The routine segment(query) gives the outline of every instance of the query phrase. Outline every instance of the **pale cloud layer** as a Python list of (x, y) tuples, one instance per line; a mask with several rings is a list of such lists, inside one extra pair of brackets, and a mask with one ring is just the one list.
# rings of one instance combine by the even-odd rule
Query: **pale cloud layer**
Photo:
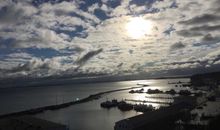
[[(98, 0), (95, 2), (88, 0), (83, 1), (79, 0), (61, 0), (57, 2), (50, 1), (44, 2), (41, 0), (3, 0), (0, 4), (0, 76), (4, 73), (4, 77), (30, 76), (35, 77), (41, 77), (57, 75), (75, 75), (81, 73), (96, 74), (119, 75), (145, 73), (150, 75), (177, 74), (191, 74), (196, 72), (217, 70), (220, 66), (220, 13), (220, 4), (219, 0), (211, 0), (213, 1), (203, 0), (196, 1), (188, 0)], [(152, 22), (151, 33), (139, 39), (135, 39), (129, 36), (126, 28), (126, 24), (135, 17), (141, 17)]]

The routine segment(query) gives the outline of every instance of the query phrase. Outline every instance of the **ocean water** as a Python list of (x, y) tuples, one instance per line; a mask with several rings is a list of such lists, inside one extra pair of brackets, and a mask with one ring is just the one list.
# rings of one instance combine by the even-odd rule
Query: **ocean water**
[[(177, 87), (173, 84), (168, 84), (168, 82), (179, 82), (177, 81), (188, 82), (190, 79), (159, 79), (157, 80), (139, 80), (133, 81), (111, 82), (100, 83), (80, 84), (57, 86), (40, 87), (20, 88), (0, 89), (0, 99), (1, 105), (0, 110), (0, 114), (4, 114), (42, 106), (48, 105), (57, 104), (70, 101), (83, 98), (95, 93), (118, 89), (133, 87), (139, 86), (138, 83), (148, 84), (149, 86), (144, 88), (144, 92), (148, 89), (159, 89), (164, 91), (169, 90), (172, 88), (176, 90), (185, 89), (191, 89), (189, 88), (181, 88)], [(118, 100), (126, 99), (143, 100), (149, 100), (153, 101), (159, 99), (154, 99), (146, 98), (146, 96), (152, 96), (145, 93), (141, 94), (131, 94), (127, 92), (130, 90), (125, 90), (112, 93), (106, 94), (100, 99), (85, 103), (74, 105), (63, 109), (52, 111), (46, 111), (42, 113), (35, 115), (36, 117), (67, 125), (72, 130), (113, 130), (115, 122), (123, 119), (137, 115), (142, 113), (134, 111), (122, 112), (116, 108), (109, 109), (105, 109), (100, 107), (100, 103), (107, 100), (117, 99)], [(152, 103), (148, 103), (159, 109), (162, 104)], [(170, 103), (169, 99), (163, 99)]]

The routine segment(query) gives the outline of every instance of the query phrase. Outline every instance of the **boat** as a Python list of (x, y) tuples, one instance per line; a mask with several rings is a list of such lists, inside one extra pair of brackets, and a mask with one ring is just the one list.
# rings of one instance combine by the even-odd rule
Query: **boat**
[(138, 90), (131, 90), (128, 92), (133, 94), (134, 93), (143, 93), (144, 91), (144, 89), (142, 88)]
[(134, 105), (134, 110), (138, 112), (144, 112), (153, 111), (154, 109), (155, 108), (151, 105), (147, 105), (141, 104), (137, 105), (138, 104)]
[(130, 90), (129, 93), (135, 93), (135, 91), (134, 90)]
[(173, 89), (170, 90), (165, 92), (167, 94), (175, 95), (176, 93), (177, 92)]
[(103, 108), (109, 108), (116, 107), (118, 105), (118, 101), (115, 99), (111, 100), (113, 101), (106, 101), (101, 103), (100, 106)]
[(128, 111), (133, 109), (133, 105), (129, 104), (124, 101), (122, 101), (118, 103), (118, 109), (120, 109), (122, 111)]
[(152, 90), (153, 89), (148, 89), (147, 93), (150, 94), (155, 94), (162, 93), (164, 92), (158, 89)]

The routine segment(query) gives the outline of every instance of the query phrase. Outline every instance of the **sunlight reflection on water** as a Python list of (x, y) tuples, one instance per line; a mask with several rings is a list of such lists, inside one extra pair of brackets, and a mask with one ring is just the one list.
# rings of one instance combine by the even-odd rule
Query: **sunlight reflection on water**
[[(171, 88), (179, 90), (184, 88), (178, 88), (173, 85), (167, 83), (171, 80), (139, 80), (137, 81), (130, 81), (114, 82), (95, 84), (86, 84), (84, 87), (80, 86), (70, 86), (65, 88), (61, 87), (59, 91), (63, 91), (63, 88), (67, 92), (71, 92), (68, 98), (78, 97), (82, 98), (82, 93), (85, 97), (91, 94), (111, 90), (119, 89), (142, 86), (137, 84), (140, 83), (151, 85), (144, 88), (144, 93), (136, 93), (132, 94), (128, 92), (131, 90), (120, 91), (103, 95), (100, 99), (85, 103), (71, 106), (64, 109), (53, 111), (48, 111), (36, 115), (37, 117), (56, 122), (64, 124), (70, 124), (70, 130), (113, 130), (115, 122), (123, 119), (137, 115), (142, 113), (133, 110), (125, 112), (120, 111), (117, 107), (109, 109), (101, 108), (99, 104), (107, 100), (117, 99), (119, 101), (127, 99), (135, 100), (139, 100), (158, 101), (170, 102), (170, 99), (163, 99), (149, 98), (149, 96), (171, 96), (164, 94), (156, 94), (152, 95), (146, 93), (148, 89), (158, 89), (163, 91), (170, 90)], [(166, 106), (166, 104), (150, 103), (146, 103), (144, 104), (151, 105), (156, 108), (158, 108), (162, 106)], [(82, 90), (87, 90), (88, 92), (86, 93)], [(129, 102), (134, 104), (137, 102)], [(76, 87), (78, 90), (80, 91), (76, 91)], [(99, 125), (96, 125), (98, 121)], [(78, 95), (81, 94), (81, 96)]]

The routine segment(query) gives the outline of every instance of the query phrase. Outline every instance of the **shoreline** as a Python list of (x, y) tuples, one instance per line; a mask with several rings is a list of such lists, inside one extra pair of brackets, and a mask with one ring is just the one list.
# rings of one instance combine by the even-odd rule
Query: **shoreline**
[[(109, 79), (107, 77), (103, 77), (108, 79), (106, 79), (99, 80), (96, 78), (90, 78), (70, 79), (57, 79), (58, 81), (54, 82), (55, 79), (50, 79), (45, 82), (44, 80), (39, 80), (39, 82), (34, 81), (23, 81), (27, 83), (27, 85), (23, 85), (23, 82), (22, 85), (14, 86), (9, 85), (9, 86), (6, 84), (1, 84), (1, 79), (0, 82), (0, 86), (4, 86), (5, 85), (7, 87), (0, 87), (0, 91), (2, 88), (2, 90), (7, 89), (11, 89), (15, 88), (17, 89), (21, 88), (42, 87), (50, 87), (64, 85), (74, 85), (81, 84), (100, 83), (117, 82), (131, 81), (146, 80), (154, 80), (171, 79), (176, 79), (189, 78), (192, 76), (172, 76), (168, 77), (159, 77), (141, 78), (137, 78), (139, 79), (134, 78), (120, 79), (122, 78), (116, 79)], [(62, 83), (65, 82), (67, 83)]]
[(101, 92), (94, 94), (92, 94), (84, 98), (74, 101), (70, 101), (68, 102), (55, 105), (51, 105), (39, 107), (25, 110), (16, 112), (9, 113), (0, 115), (0, 119), (16, 116), (31, 115), (32, 115), (36, 114), (41, 113), (48, 110), (56, 110), (68, 107), (74, 105), (84, 103), (101, 98), (102, 95), (111, 93), (115, 92), (129, 90), (131, 89), (144, 88), (149, 86), (140, 86), (138, 87), (133, 87), (118, 89), (112, 90)]

